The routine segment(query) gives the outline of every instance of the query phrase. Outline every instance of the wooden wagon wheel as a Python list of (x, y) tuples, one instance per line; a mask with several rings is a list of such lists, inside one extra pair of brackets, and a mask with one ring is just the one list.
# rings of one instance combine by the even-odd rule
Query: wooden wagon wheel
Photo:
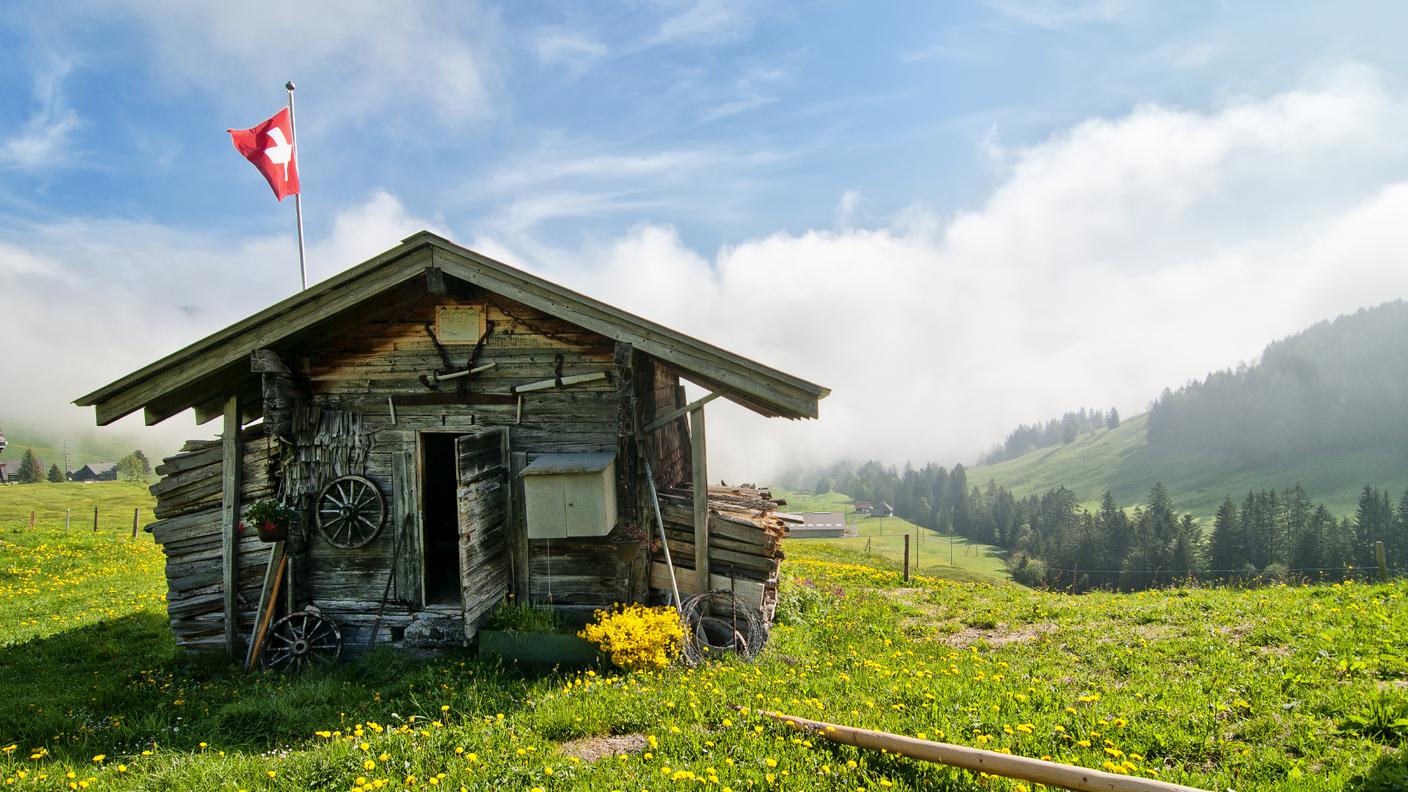
[(300, 671), (308, 667), (333, 664), (340, 655), (342, 644), (340, 633), (335, 623), (329, 618), (313, 611), (298, 611), (282, 618), (270, 627), (265, 647), (261, 655), (261, 663), (264, 668), (270, 669)]
[(367, 545), (376, 538), (384, 525), (387, 511), (384, 497), (375, 483), (363, 476), (344, 476), (335, 479), (323, 488), (316, 503), (315, 521), (320, 534), (330, 543), (339, 548), (352, 549)]

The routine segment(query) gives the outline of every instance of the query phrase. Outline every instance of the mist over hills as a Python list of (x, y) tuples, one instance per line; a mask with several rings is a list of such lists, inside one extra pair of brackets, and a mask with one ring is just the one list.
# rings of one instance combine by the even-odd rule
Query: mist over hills
[[(994, 449), (1018, 447), (1032, 449), (1003, 461), (966, 469), (966, 479), (974, 486), (993, 481), (1020, 497), (1063, 486), (1073, 491), (1082, 504), (1093, 507), (1107, 490), (1121, 503), (1141, 502), (1157, 482), (1165, 484), (1178, 510), (1210, 518), (1225, 496), (1239, 497), (1249, 491), (1284, 488), (1300, 482), (1310, 497), (1338, 515), (1351, 514), (1366, 483), (1399, 491), (1408, 480), (1408, 305), (1400, 299), (1328, 320), (1268, 345), (1257, 361), (1216, 372), (1158, 395), (1148, 413), (1105, 423), (1091, 421), (1077, 431), (1034, 433), (1034, 429), (1061, 425), (1061, 419), (1020, 426)], [(846, 462), (826, 469), (790, 472), (782, 482), (801, 488), (815, 487), (820, 477), (834, 484), (862, 465)]]

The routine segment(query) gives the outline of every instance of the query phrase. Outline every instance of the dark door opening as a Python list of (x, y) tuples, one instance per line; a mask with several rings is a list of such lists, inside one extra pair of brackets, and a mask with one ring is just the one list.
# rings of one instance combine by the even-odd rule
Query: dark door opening
[(426, 433), (421, 435), (422, 455), (423, 558), (425, 603), (460, 606), (461, 602), (458, 537), (458, 512), (455, 434)]

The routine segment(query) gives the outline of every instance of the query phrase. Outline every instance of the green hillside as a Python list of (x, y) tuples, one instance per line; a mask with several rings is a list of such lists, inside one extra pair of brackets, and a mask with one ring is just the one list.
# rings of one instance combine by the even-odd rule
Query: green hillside
[(1408, 482), (1408, 447), (1386, 448), (1307, 454), (1290, 463), (1249, 464), (1232, 458), (1175, 449), (1150, 448), (1146, 439), (1147, 415), (1127, 419), (1115, 430), (1100, 429), (1068, 444), (1039, 449), (1012, 460), (969, 470), (969, 484), (983, 486), (993, 480), (1020, 496), (1040, 493), (1062, 485), (1074, 491), (1082, 502), (1093, 505), (1108, 489), (1119, 503), (1129, 506), (1143, 501), (1155, 483), (1164, 482), (1179, 510), (1210, 518), (1225, 495), (1238, 499), (1250, 490), (1281, 489), (1300, 481), (1313, 501), (1324, 503), (1337, 516), (1354, 512), (1360, 490), (1368, 483), (1399, 493)]
[(39, 432), (25, 431), (22, 427), (0, 424), (8, 445), (0, 455), (0, 461), (18, 463), (27, 448), (32, 448), (43, 462), (46, 470), (50, 464), (57, 464), (63, 469), (64, 442), (68, 443), (70, 469), (78, 469), (89, 462), (116, 462), (140, 447), (154, 465), (173, 452), (173, 448), (153, 447), (130, 436), (97, 431), (64, 435), (53, 435)]

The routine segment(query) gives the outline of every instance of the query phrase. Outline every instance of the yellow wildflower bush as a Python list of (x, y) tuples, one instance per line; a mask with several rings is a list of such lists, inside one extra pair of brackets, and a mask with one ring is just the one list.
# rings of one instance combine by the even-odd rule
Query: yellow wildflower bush
[(600, 647), (609, 657), (613, 664), (626, 671), (662, 669), (680, 654), (685, 633), (677, 612), (673, 607), (649, 608), (636, 603), (610, 611), (596, 610), (594, 621), (586, 626), (578, 635)]

